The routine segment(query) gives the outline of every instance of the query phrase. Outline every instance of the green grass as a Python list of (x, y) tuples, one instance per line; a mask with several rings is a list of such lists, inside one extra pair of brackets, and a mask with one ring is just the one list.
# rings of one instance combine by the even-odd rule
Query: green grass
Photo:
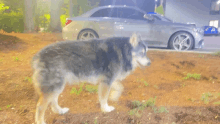
[[(149, 84), (143, 79), (137, 79), (137, 83), (138, 82), (144, 83), (145, 86), (149, 86)], [(140, 85), (139, 87), (141, 87)]]
[(0, 107), (0, 112), (2, 110)]
[(83, 82), (80, 86), (80, 89), (78, 90), (74, 87), (72, 88), (70, 94), (74, 94), (78, 95), (82, 92), (84, 84)]
[(193, 79), (199, 80), (201, 78), (201, 74), (199, 74), (193, 73), (195, 74), (188, 73), (186, 77), (182, 78), (186, 80), (190, 78), (195, 78)]
[(215, 102), (212, 104), (219, 105), (220, 105), (220, 101), (216, 102)]
[(144, 82), (145, 86), (146, 86), (150, 85), (146, 82)]
[(95, 118), (94, 123), (94, 124), (98, 124), (98, 122), (97, 118)]
[(25, 77), (24, 81), (28, 81), (28, 82), (32, 83), (32, 78), (30, 77)]
[(17, 57), (13, 57), (14, 61), (19, 61), (19, 58)]
[(159, 108), (158, 113), (165, 113), (163, 112), (167, 113), (170, 112), (164, 107), (160, 107), (160, 110)]
[(219, 56), (220, 58), (220, 51), (218, 51), (213, 54), (215, 56)]
[(97, 93), (98, 91), (98, 86), (90, 85), (86, 85), (86, 91), (90, 92), (91, 93)]
[(204, 101), (205, 104), (208, 104), (210, 101), (210, 97), (214, 96), (209, 92), (207, 93), (202, 94), (201, 100)]
[(9, 108), (13, 105), (8, 105), (5, 107)]
[(203, 57), (205, 56), (200, 54), (199, 57), (201, 58), (205, 58)]
[(147, 107), (153, 107), (155, 105), (156, 99), (156, 95), (155, 98), (150, 98), (147, 102), (143, 103), (142, 103), (139, 101), (133, 101), (132, 104), (133, 110), (132, 108), (129, 112), (129, 115), (132, 115), (133, 117), (133, 115), (137, 117), (141, 117), (142, 115), (143, 110)]

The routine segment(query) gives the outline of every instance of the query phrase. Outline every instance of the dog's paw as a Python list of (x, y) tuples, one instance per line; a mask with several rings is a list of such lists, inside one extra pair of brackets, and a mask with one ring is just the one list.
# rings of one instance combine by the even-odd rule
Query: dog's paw
[(69, 110), (69, 108), (62, 108), (61, 110), (60, 108), (59, 114), (66, 114)]
[(115, 108), (112, 106), (106, 106), (102, 108), (102, 111), (105, 112), (110, 112), (114, 110)]

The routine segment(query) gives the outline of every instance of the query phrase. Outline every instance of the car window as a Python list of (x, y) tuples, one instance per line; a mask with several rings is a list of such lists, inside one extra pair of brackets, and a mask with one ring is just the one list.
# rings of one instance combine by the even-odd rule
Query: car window
[(110, 8), (104, 8), (106, 9), (102, 9), (97, 11), (93, 14), (92, 13), (91, 17), (111, 17), (111, 15), (112, 11), (111, 13), (112, 9)]
[(129, 8), (118, 8), (118, 16), (121, 18), (131, 19), (140, 20), (146, 20), (144, 17), (144, 13), (140, 12), (137, 10)]

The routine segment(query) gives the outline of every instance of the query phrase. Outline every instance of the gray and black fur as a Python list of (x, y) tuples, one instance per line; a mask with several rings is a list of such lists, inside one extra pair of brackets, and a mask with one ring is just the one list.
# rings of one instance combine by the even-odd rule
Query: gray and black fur
[(94, 84), (94, 85), (99, 84), (98, 93), (102, 111), (107, 112), (114, 110), (114, 107), (108, 105), (107, 101), (111, 89), (112, 91), (110, 98), (113, 100), (117, 100), (123, 90), (123, 87), (120, 82), (122, 80), (133, 71), (138, 65), (145, 66), (150, 65), (150, 60), (146, 57), (147, 48), (146, 44), (140, 40), (140, 36), (133, 34), (131, 38), (116, 38), (116, 37), (104, 39), (95, 39), (88, 41), (65, 41), (52, 44), (44, 48), (34, 56), (32, 62), (32, 66), (34, 70), (33, 78), (33, 82), (36, 90), (40, 97), (39, 98), (36, 111), (35, 120), (37, 124), (45, 124), (44, 119), (44, 114), (47, 107), (51, 102), (51, 107), (53, 112), (61, 114), (68, 112), (69, 108), (61, 108), (58, 104), (58, 96), (63, 90), (66, 83), (73, 84), (82, 82), (86, 82)]

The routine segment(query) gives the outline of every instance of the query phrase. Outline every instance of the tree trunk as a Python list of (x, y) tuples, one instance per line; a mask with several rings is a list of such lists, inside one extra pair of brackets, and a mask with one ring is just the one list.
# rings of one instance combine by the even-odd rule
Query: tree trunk
[(61, 13), (60, 11), (63, 4), (63, 0), (51, 0), (50, 13), (50, 25), (49, 30), (52, 32), (62, 32), (62, 30), (60, 18)]
[(24, 0), (24, 32), (26, 33), (30, 33), (35, 32), (34, 27), (35, 29), (34, 24), (34, 8), (35, 0)]
[(69, 16), (72, 17), (73, 17), (73, 1), (71, 0), (69, 0)]

